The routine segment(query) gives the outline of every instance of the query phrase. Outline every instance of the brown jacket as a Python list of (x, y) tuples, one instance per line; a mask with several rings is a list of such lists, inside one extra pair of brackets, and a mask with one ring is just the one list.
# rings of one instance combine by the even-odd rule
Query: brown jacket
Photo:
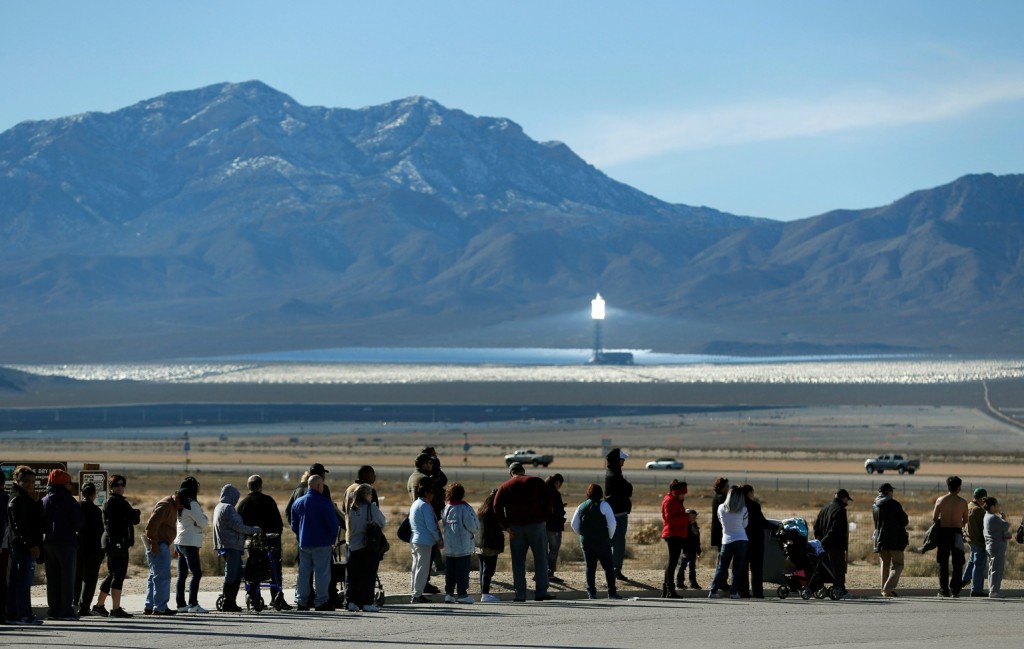
[(176, 527), (178, 508), (175, 502), (175, 498), (173, 495), (162, 499), (156, 504), (145, 528), (145, 537), (155, 545), (164, 542), (172, 544), (176, 535)]
[(968, 514), (967, 501), (957, 494), (952, 493), (949, 493), (937, 499), (933, 512), (933, 521), (939, 522), (941, 528), (953, 528), (962, 529), (968, 522)]
[(986, 512), (983, 508), (973, 501), (968, 504), (968, 521), (964, 528), (964, 533), (965, 541), (970, 544), (984, 546), (985, 542), (983, 525)]

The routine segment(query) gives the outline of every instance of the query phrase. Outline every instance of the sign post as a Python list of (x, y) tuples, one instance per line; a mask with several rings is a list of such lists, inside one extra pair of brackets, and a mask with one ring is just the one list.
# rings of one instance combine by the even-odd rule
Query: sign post
[(81, 495), (82, 491), (86, 484), (93, 484), (96, 488), (96, 498), (95, 503), (98, 507), (102, 508), (108, 497), (108, 471), (98, 469), (99, 465), (92, 464), (86, 466), (83, 470), (79, 472), (79, 495)]

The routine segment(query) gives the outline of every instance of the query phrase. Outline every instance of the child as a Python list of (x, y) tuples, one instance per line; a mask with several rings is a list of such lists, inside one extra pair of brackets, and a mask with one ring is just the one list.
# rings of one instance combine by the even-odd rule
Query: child
[(476, 513), (482, 525), (482, 533), (478, 543), (477, 551), (480, 565), (480, 575), (481, 601), (491, 603), (501, 601), (497, 596), (490, 594), (490, 584), (496, 570), (498, 556), (504, 552), (505, 546), (505, 534), (498, 521), (493, 508), (493, 501), (497, 490), (492, 490)]
[(989, 559), (989, 598), (1005, 598), (1000, 589), (1004, 571), (1007, 540), (1011, 538), (1010, 529), (1010, 524), (1001, 513), (997, 499), (993, 497), (982, 498), (982, 506), (986, 512), (983, 523), (985, 543)]
[(695, 509), (687, 509), (690, 523), (685, 541), (681, 560), (676, 577), (676, 586), (680, 589), (686, 589), (685, 579), (687, 568), (689, 569), (689, 588), (702, 589), (696, 578), (696, 567), (697, 559), (702, 552), (700, 536), (700, 528), (697, 521), (698, 513)]
[(476, 513), (470, 505), (463, 500), (465, 493), (463, 486), (455, 481), (448, 486), (446, 496), (448, 502), (442, 513), (444, 529), (445, 561), (446, 565), (445, 580), (445, 603), (473, 604), (474, 600), (468, 593), (470, 561), (474, 548), (476, 535), (481, 527)]

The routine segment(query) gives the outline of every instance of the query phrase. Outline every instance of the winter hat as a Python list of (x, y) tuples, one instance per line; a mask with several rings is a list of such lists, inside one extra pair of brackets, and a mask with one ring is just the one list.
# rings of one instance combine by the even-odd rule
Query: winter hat
[(71, 476), (67, 472), (60, 469), (53, 469), (48, 476), (48, 481), (50, 485), (63, 485), (71, 482), (72, 480)]

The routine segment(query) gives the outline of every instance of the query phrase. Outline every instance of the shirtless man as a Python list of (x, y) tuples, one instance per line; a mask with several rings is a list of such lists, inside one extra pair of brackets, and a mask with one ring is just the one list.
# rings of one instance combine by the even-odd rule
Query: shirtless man
[[(933, 521), (940, 523), (936, 559), (939, 565), (939, 579), (940, 589), (938, 596), (944, 598), (952, 597), (959, 598), (962, 585), (961, 577), (965, 564), (964, 546), (962, 530), (968, 521), (968, 502), (959, 495), (962, 483), (958, 476), (952, 476), (946, 479), (948, 493), (938, 498), (933, 511)], [(954, 576), (952, 585), (950, 581), (950, 558), (952, 558), (952, 572)]]

